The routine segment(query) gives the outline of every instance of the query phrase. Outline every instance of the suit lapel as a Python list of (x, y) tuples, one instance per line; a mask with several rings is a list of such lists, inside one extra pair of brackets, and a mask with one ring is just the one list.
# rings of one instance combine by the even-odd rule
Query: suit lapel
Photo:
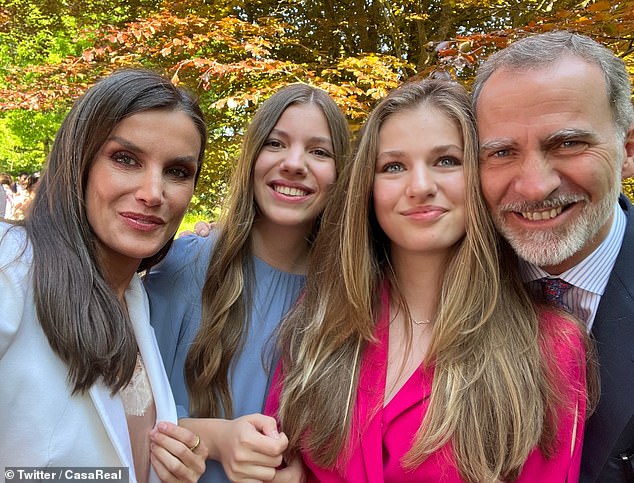
[(154, 333), (149, 321), (149, 304), (140, 280), (134, 277), (126, 294), (126, 301), (139, 349), (151, 386), (156, 408), (157, 422), (162, 421), (177, 423), (177, 416), (173, 397), (160, 354)]
[[(150, 323), (148, 299), (139, 279), (134, 276), (126, 293), (126, 302), (141, 357), (149, 380), (153, 395), (156, 413), (156, 422), (165, 421), (177, 424), (177, 417), (175, 404), (169, 382), (167, 378), (154, 333)], [(152, 466), (150, 470), (149, 481), (153, 483), (160, 481)]]
[[(126, 302), (139, 350), (151, 385), (157, 416), (157, 421), (177, 422), (175, 404), (152, 329), (149, 323), (149, 307), (144, 290), (139, 279), (135, 275), (125, 295)], [(119, 395), (111, 396), (110, 390), (100, 383), (96, 383), (89, 390), (90, 395), (104, 426), (123, 465), (129, 468), (131, 482), (135, 482), (134, 467), (126, 417)], [(155, 482), (160, 481), (152, 468), (150, 474), (150, 481)]]
[(621, 205), (628, 216), (628, 220), (622, 246), (598, 309), (593, 328), (592, 333), (597, 342), (601, 382), (601, 397), (599, 407), (586, 426), (586, 443), (584, 447), (584, 454), (596, 461), (606, 461), (611, 450), (627, 424), (634, 415), (632, 408), (634, 397), (634, 223), (631, 204), (622, 197)]
[(111, 391), (100, 382), (96, 382), (89, 390), (89, 394), (114, 447), (121, 461), (122, 465), (129, 468), (130, 480), (132, 482), (136, 481), (134, 474), (134, 468), (131, 455), (132, 455), (126, 419), (121, 400), (118, 394), (111, 396)]

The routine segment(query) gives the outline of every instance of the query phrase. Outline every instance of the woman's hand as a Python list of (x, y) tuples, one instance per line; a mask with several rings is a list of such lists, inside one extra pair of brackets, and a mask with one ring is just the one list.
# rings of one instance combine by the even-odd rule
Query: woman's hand
[(276, 469), (282, 462), (282, 456), (288, 445), (288, 440), (285, 434), (277, 432), (277, 424), (274, 418), (258, 414), (252, 414), (232, 420), (218, 419), (180, 419), (179, 424), (189, 428), (195, 433), (200, 434), (209, 449), (209, 458), (219, 461), (222, 465), (227, 476), (232, 481), (238, 483), (272, 481), (276, 476)]
[(161, 422), (150, 432), (151, 446), (151, 462), (154, 469), (161, 481), (168, 482), (197, 482), (205, 470), (205, 462), (208, 450), (204, 442), (199, 436), (188, 429), (168, 422)]

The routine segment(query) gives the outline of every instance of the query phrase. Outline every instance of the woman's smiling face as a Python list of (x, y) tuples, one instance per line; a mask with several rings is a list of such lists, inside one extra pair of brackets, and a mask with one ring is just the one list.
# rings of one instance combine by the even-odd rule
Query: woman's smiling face
[(101, 263), (129, 264), (138, 266), (141, 260), (157, 253), (175, 233), (183, 217), (193, 193), (200, 149), (200, 134), (190, 117), (184, 111), (155, 109), (138, 113), (125, 118), (117, 125), (101, 148), (89, 169), (85, 194), (86, 216), (96, 239)]

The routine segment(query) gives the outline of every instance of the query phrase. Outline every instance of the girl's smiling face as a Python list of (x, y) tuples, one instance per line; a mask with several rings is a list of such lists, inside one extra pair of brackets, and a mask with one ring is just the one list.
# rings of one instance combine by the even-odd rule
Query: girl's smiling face
[(261, 214), (260, 223), (270, 223), (285, 227), (300, 227), (308, 232), (312, 229), (314, 222), (325, 206), (330, 186), (336, 179), (336, 171), (333, 145), (327, 120), (321, 109), (315, 104), (291, 104), (282, 114), (264, 144), (256, 160), (254, 170), (254, 186), (255, 200)]
[(379, 224), (391, 242), (391, 251), (402, 250), (410, 252), (446, 252), (465, 236), (465, 185), (462, 162), (463, 156), (463, 141), (458, 125), (437, 109), (424, 103), (414, 107), (394, 113), (385, 120), (379, 132), (378, 156), (376, 161), (373, 194), (374, 209)]

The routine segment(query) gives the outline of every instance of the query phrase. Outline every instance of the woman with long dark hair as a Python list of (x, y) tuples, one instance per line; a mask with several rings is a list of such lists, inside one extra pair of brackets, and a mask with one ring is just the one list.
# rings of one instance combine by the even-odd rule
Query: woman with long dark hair
[(176, 426), (176, 408), (149, 321), (148, 299), (137, 274), (164, 257), (190, 200), (203, 158), (207, 130), (198, 104), (188, 93), (172, 85), (166, 78), (145, 70), (126, 70), (114, 73), (94, 85), (74, 104), (58, 132), (26, 220), (12, 225), (0, 223), (0, 434), (0, 466), (80, 466), (129, 467), (130, 481), (196, 481), (204, 468), (205, 445), (190, 430)]

